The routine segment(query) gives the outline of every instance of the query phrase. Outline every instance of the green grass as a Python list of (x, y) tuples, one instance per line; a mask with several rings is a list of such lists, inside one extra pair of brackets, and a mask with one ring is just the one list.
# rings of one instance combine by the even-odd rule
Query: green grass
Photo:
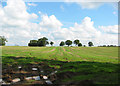
[[(31, 47), (13, 46), (5, 46), (3, 47), (2, 48), (2, 59), (3, 69), (6, 68), (7, 65), (17, 65), (15, 64), (22, 65), (26, 65), (30, 63), (33, 64), (43, 62), (49, 66), (50, 67), (56, 68), (58, 71), (57, 75), (58, 74), (63, 74), (69, 72), (75, 73), (75, 75), (73, 77), (71, 74), (71, 78), (65, 78), (59, 81), (63, 82), (74, 81), (91, 80), (95, 82), (93, 83), (100, 84), (117, 84), (118, 82), (118, 65), (119, 67), (118, 60), (118, 47)], [(51, 69), (50, 71), (52, 71)]]
[(42, 59), (55, 59), (56, 57), (56, 60), (63, 61), (82, 61), (103, 62), (101, 63), (106, 62), (113, 63), (117, 64), (118, 62), (118, 47), (29, 47), (9, 46), (5, 47), (7, 46), (3, 47), (2, 48), (2, 56), (6, 56), (23, 57), (34, 57)]

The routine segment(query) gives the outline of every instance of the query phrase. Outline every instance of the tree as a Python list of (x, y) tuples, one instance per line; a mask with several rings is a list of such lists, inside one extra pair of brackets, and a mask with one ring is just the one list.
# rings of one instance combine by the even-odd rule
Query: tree
[(62, 41), (60, 44), (60, 46), (64, 46), (65, 44), (66, 43)]
[(4, 36), (0, 36), (0, 46), (5, 46), (6, 42), (8, 42), (6, 38)]
[(82, 46), (82, 43), (79, 43), (78, 46)]
[(51, 46), (55, 43), (51, 41), (51, 43), (50, 41)]
[(70, 40), (68, 40), (64, 43), (69, 46), (70, 45), (72, 44), (72, 41)]
[(50, 43), (46, 40), (49, 40), (45, 37), (38, 39), (38, 46), (45, 46)]
[(90, 42), (89, 41), (88, 46), (92, 47), (90, 46), (93, 46), (93, 44), (94, 43)]
[(50, 42), (46, 41), (46, 45), (49, 45), (49, 43)]
[(79, 40), (77, 38), (75, 41), (74, 39), (74, 44), (78, 45), (79, 44)]
[(30, 40), (30, 43), (28, 43), (28, 46), (38, 46), (38, 41), (36, 40)]

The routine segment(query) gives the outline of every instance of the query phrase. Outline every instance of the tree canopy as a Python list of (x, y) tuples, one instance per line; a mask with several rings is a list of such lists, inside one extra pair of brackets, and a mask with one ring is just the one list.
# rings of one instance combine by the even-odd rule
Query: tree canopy
[(88, 46), (91, 46), (89, 47), (93, 46), (93, 43), (92, 42), (88, 42)]
[(78, 46), (82, 46), (82, 43), (79, 43)]
[(67, 40), (66, 42), (65, 40), (65, 44), (69, 46), (73, 43), (72, 42), (71, 40)]
[(74, 44), (78, 45), (79, 44), (79, 40), (77, 38), (75, 41), (74, 39)]
[(6, 42), (8, 42), (6, 38), (4, 36), (0, 36), (0, 46), (5, 46)]
[(45, 45), (49, 44), (48, 39), (45, 37), (38, 39), (38, 46), (47, 46)]
[(64, 46), (65, 44), (65, 42), (61, 41), (60, 46)]
[(51, 43), (50, 41), (51, 46), (55, 43), (51, 41)]

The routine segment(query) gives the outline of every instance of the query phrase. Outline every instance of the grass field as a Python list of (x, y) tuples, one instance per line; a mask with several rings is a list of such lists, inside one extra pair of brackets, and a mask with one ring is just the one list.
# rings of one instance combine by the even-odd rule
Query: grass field
[[(2, 48), (2, 60), (3, 70), (7, 68), (10, 65), (23, 65), (26, 69), (28, 64), (36, 64), (43, 63), (47, 65), (49, 68), (48, 68), (47, 72), (48, 71), (51, 72), (55, 70), (58, 70), (57, 74), (58, 78), (54, 83), (60, 83), (75, 82), (73, 83), (79, 82), (85, 80), (90, 80), (95, 84), (118, 84), (118, 47), (31, 47), (13, 46), (5, 46), (3, 47)], [(14, 69), (17, 68), (14, 71), (17, 71), (17, 69), (18, 68), (14, 67)], [(3, 73), (4, 77), (3, 75), (4, 78), (7, 76)], [(27, 71), (29, 70), (25, 70), (23, 71)], [(50, 68), (52, 68), (53, 69), (49, 69)], [(64, 76), (61, 76), (62, 75)]]

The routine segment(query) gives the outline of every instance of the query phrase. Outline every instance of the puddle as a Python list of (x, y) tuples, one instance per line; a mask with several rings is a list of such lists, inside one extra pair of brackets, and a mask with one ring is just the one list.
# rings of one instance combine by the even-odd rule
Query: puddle
[(48, 84), (54, 84), (49, 80), (44, 81)]
[(33, 71), (37, 71), (39, 69), (35, 68), (32, 68)]
[(15, 83), (20, 81), (20, 79), (18, 78), (14, 79), (13, 78), (12, 82)]
[(0, 82), (2, 82), (2, 79), (0, 79)]
[(29, 80), (30, 80), (34, 77), (27, 77), (24, 79)]
[(32, 78), (35, 80), (40, 80), (40, 76), (33, 76)]
[(19, 66), (17, 67), (20, 69), (23, 67)]
[(39, 71), (43, 73), (44, 71), (43, 70)]
[(43, 76), (43, 79), (48, 79), (48, 77), (47, 76)]
[(55, 71), (51, 73), (50, 72), (49, 76), (51, 75), (55, 75), (53, 74), (57, 73), (57, 71)]
[(7, 83), (3, 81), (2, 80), (2, 85), (10, 85), (12, 83)]

